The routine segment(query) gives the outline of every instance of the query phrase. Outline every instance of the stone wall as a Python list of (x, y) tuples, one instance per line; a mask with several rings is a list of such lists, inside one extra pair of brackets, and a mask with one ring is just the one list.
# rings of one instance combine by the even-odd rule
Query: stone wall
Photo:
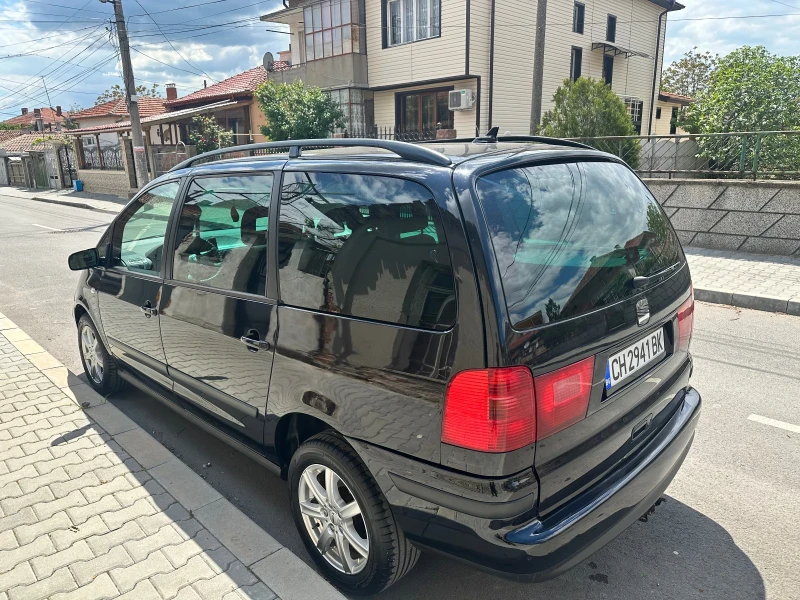
[(773, 181), (681, 180), (647, 179), (646, 182), (669, 216), (684, 246), (783, 255), (800, 255), (800, 182)]
[(123, 170), (117, 171), (85, 169), (78, 169), (77, 178), (83, 182), (84, 186), (84, 191), (92, 193), (109, 194), (118, 196), (125, 199), (130, 198), (137, 190), (130, 189), (128, 173)]

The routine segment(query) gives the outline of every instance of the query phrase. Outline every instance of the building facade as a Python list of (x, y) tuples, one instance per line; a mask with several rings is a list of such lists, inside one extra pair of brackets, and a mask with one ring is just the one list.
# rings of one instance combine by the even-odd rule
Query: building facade
[[(543, 111), (552, 108), (555, 91), (566, 79), (584, 76), (605, 79), (625, 102), (637, 130), (645, 135), (653, 131), (663, 55), (667, 13), (684, 7), (672, 0), (547, 0), (542, 84), (534, 86), (534, 62), (539, 1), (524, 0), (289, 0), (287, 9), (260, 18), (265, 21), (290, 25), (290, 60), (277, 61), (268, 71), (270, 79), (287, 82), (299, 79), (333, 92), (338, 100), (342, 89), (358, 90), (346, 96), (349, 131), (390, 129), (405, 139), (443, 137), (441, 130), (466, 138), (498, 125), (502, 134), (530, 134), (534, 99), (539, 94)], [(451, 91), (466, 100), (467, 109), (452, 110), (448, 98)], [(347, 17), (347, 42), (340, 30)]]

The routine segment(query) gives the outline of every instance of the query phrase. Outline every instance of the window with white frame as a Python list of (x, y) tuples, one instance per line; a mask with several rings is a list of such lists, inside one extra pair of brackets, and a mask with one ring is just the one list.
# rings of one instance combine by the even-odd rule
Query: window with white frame
[(387, 38), (386, 45), (393, 46), (430, 38), (439, 37), (441, 32), (441, 0), (385, 0), (385, 6)]

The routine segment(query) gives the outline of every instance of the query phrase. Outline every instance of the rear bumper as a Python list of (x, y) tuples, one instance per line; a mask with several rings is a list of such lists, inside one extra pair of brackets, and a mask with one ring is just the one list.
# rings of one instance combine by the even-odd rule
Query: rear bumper
[[(355, 447), (366, 461), (392, 506), (395, 515), (406, 536), (420, 547), (443, 553), (504, 577), (525, 581), (542, 581), (556, 576), (580, 562), (613, 539), (645, 513), (662, 495), (683, 463), (692, 443), (701, 405), (700, 395), (691, 387), (678, 392), (683, 397), (678, 409), (663, 430), (641, 450), (634, 459), (601, 484), (589, 490), (543, 520), (536, 519), (532, 509), (536, 496), (515, 487), (525, 478), (507, 478), (501, 481), (457, 482), (464, 492), (460, 496), (442, 490), (453, 481), (434, 468), (420, 468), (412, 475), (417, 485), (410, 485), (406, 477), (398, 477), (398, 464), (392, 464), (381, 451), (378, 461), (370, 448), (356, 442)], [(481, 502), (481, 493), (488, 490), (484, 498), (503, 501)]]

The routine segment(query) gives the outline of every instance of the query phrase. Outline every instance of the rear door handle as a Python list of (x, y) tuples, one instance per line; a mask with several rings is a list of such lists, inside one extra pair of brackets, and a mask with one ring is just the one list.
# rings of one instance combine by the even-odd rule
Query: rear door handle
[(146, 301), (144, 305), (140, 307), (140, 309), (146, 318), (150, 318), (158, 315), (158, 309), (152, 307), (151, 301)]
[(251, 351), (256, 352), (259, 350), (271, 350), (271, 345), (268, 341), (251, 338), (246, 336), (241, 336), (240, 341)]

